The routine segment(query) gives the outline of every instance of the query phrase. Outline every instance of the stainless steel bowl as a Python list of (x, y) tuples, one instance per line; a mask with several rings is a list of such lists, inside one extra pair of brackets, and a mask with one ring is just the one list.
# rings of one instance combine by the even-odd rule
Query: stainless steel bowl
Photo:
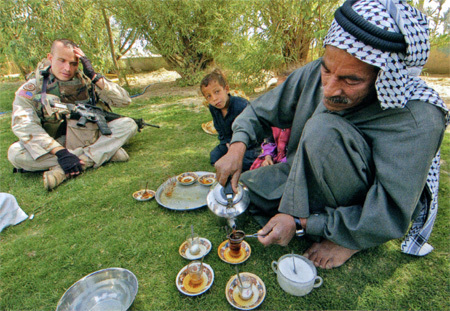
[(94, 272), (84, 277), (72, 285), (64, 294), (59, 301), (57, 307), (56, 311), (77, 311), (85, 310), (98, 311), (102, 310), (115, 311), (125, 311), (130, 307), (134, 300), (138, 290), (138, 282), (136, 276), (128, 270), (121, 268), (109, 268)]

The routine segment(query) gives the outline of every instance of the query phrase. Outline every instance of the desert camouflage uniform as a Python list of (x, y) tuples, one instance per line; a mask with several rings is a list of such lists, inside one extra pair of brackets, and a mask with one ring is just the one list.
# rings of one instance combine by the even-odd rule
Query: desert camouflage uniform
[[(9, 147), (8, 158), (15, 168), (33, 171), (46, 170), (58, 164), (56, 156), (50, 154), (51, 149), (62, 146), (66, 147), (66, 134), (65, 109), (51, 108), (52, 112), (44, 109), (41, 103), (41, 94), (43, 78), (38, 69), (35, 76), (22, 85), (15, 94), (12, 116), (12, 131), (20, 139)], [(76, 129), (94, 131), (93, 139), (84, 142), (82, 146), (70, 151), (79, 156), (84, 154), (94, 161), (96, 168), (109, 160), (137, 131), (137, 126), (131, 118), (123, 117), (107, 123), (113, 134), (107, 136), (98, 134), (98, 128), (96, 124), (86, 123), (87, 127)], [(71, 81), (59, 81), (50, 73), (46, 94), (49, 102), (61, 102), (62, 104), (88, 102), (91, 81), (79, 70)], [(105, 86), (103, 90), (95, 86), (95, 92), (102, 102), (115, 107), (124, 107), (130, 104), (131, 100), (127, 91), (103, 77)], [(75, 126), (76, 121), (69, 120), (69, 126)]]

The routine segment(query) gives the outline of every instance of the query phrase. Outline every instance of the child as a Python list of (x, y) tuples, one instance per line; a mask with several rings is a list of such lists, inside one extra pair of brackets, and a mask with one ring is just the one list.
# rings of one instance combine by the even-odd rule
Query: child
[[(243, 98), (229, 95), (229, 86), (224, 75), (219, 69), (215, 69), (203, 78), (201, 82), (200, 89), (203, 95), (209, 104), (209, 109), (213, 119), (214, 126), (218, 133), (218, 137), (220, 142), (210, 153), (210, 162), (213, 166), (216, 161), (226, 154), (233, 134), (231, 127), (233, 122), (238, 115), (242, 112), (249, 102)], [(248, 171), (259, 153), (258, 145), (252, 145), (248, 147), (243, 160), (243, 171)]]
[(262, 148), (262, 152), (254, 162), (250, 169), (251, 170), (266, 166), (271, 165), (282, 162), (286, 162), (286, 157), (287, 145), (289, 140), (291, 129), (283, 129), (272, 127), (272, 136), (265, 140), (261, 146)]

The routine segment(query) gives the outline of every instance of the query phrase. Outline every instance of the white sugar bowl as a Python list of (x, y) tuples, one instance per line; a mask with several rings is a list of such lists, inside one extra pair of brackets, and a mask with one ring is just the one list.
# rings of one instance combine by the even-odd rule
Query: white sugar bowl
[[(304, 296), (311, 292), (311, 289), (320, 287), (324, 280), (319, 276), (317, 276), (317, 271), (312, 261), (302, 256), (295, 254), (286, 254), (279, 258), (278, 262), (273, 260), (271, 265), (273, 270), (277, 275), (277, 280), (281, 288), (288, 293), (297, 296)], [(294, 262), (295, 264), (295, 272), (294, 269)]]

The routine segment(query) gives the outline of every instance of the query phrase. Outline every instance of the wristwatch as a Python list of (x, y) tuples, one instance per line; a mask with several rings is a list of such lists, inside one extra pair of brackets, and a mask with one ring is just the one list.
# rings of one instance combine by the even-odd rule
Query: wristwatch
[(302, 227), (300, 219), (297, 217), (293, 217), (296, 225), (296, 231), (295, 235), (298, 237), (304, 236), (305, 234), (303, 227)]

